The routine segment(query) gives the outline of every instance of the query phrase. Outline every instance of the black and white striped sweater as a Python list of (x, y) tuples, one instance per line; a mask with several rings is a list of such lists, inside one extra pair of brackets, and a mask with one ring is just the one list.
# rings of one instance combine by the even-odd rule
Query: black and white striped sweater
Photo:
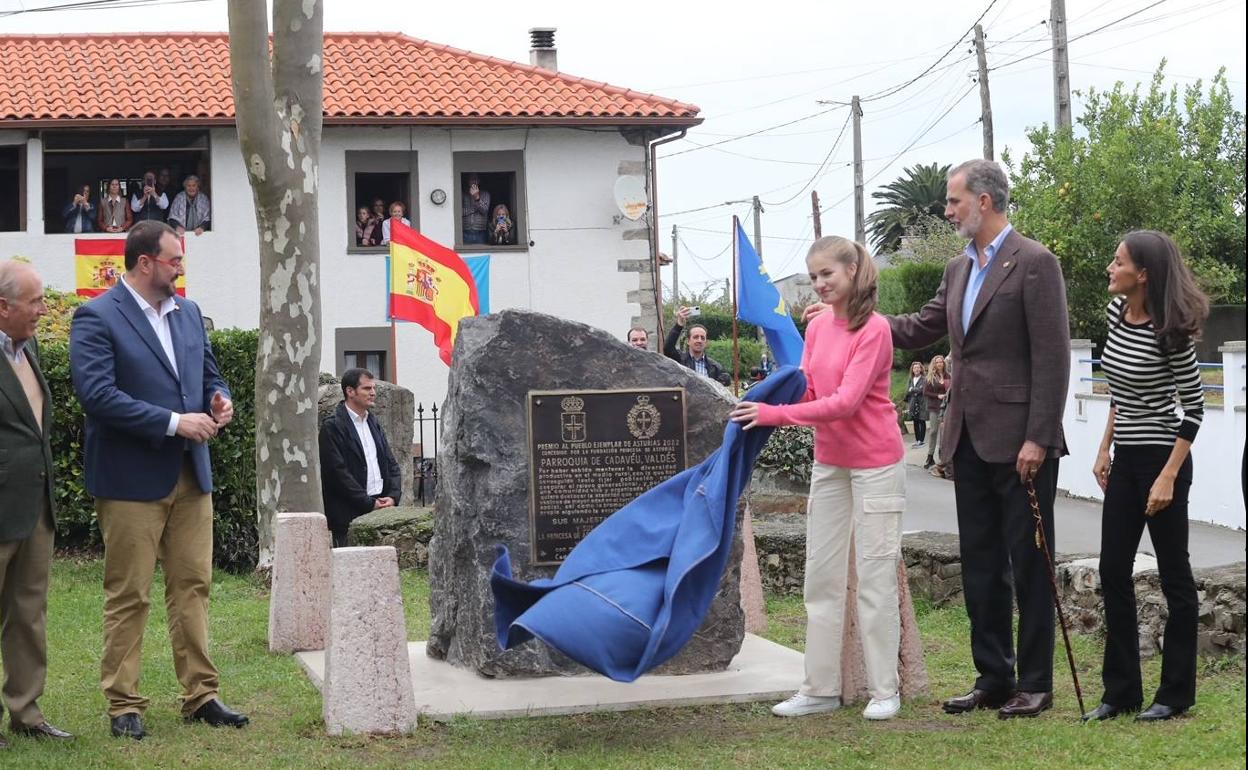
[[(1168, 354), (1163, 352), (1151, 321), (1140, 324), (1125, 321), (1126, 298), (1117, 297), (1107, 307), (1108, 335), (1101, 358), (1101, 368), (1109, 382), (1112, 403), (1115, 408), (1114, 441), (1116, 445), (1155, 445), (1172, 446), (1177, 438), (1193, 441), (1202, 422), (1204, 402), (1203, 390), (1193, 343), (1189, 341), (1186, 347)], [(1180, 417), (1175, 401), (1183, 412)]]

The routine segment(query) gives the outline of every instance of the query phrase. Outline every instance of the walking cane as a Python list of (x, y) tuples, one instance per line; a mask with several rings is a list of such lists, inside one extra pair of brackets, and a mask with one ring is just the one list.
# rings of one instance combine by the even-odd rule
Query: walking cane
[(1054, 602), (1059, 620), (1075, 691), (1081, 715), (1086, 713), (1066, 621), (1059, 594), (1053, 561), (1048, 548), (1043, 526), (1043, 520), (1033, 479), (1028, 478), (1026, 488), (1036, 525), (1035, 534), (1036, 546), (1044, 555), (1053, 595)]

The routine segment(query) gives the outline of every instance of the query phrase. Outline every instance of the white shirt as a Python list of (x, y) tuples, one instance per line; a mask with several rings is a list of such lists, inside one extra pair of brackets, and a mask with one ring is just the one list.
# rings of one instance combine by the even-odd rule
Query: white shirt
[[(178, 368), (173, 346), (170, 322), (168, 317), (176, 308), (176, 303), (171, 296), (161, 302), (159, 308), (153, 308), (134, 288), (129, 286), (123, 275), (120, 283), (127, 289), (136, 302), (151, 326), (176, 376)], [(166, 434), (168, 436), (175, 436), (181, 414), (172, 411)]]
[(348, 405), (346, 408), (355, 428), (358, 437), (361, 443), (366, 464), (366, 494), (376, 497), (382, 492), (383, 484), (377, 456), (377, 449), (367, 422), (367, 412), (363, 415), (358, 415)]
[[(143, 197), (140, 193), (131, 197), (131, 208), (133, 212), (137, 213), (143, 209)], [(162, 192), (159, 196), (155, 196), (154, 199), (159, 209), (164, 210), (168, 208), (169, 204), (168, 198), (166, 194)]]

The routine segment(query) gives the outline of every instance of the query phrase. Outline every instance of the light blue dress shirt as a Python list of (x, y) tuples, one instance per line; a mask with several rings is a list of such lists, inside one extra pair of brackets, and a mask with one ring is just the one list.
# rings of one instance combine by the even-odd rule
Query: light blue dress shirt
[(989, 271), (1004, 240), (1012, 231), (1012, 227), (1008, 222), (1005, 227), (993, 241), (986, 247), (987, 259), (983, 267), (979, 266), (978, 253), (973, 239), (966, 247), (965, 253), (971, 262), (971, 270), (963, 300), (962, 313), (962, 322), (964, 335), (968, 330), (977, 298)]

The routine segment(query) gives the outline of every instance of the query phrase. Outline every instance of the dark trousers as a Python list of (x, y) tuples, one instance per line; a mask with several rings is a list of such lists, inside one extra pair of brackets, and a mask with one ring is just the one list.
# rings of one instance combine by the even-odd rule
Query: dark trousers
[(924, 442), (926, 435), (926, 430), (927, 424), (925, 420), (916, 419), (912, 419), (914, 430), (915, 441)]
[(348, 529), (335, 529), (331, 528), (332, 547), (335, 548), (348, 547)]
[(1174, 483), (1173, 503), (1150, 518), (1144, 514), (1151, 487), (1171, 454), (1171, 446), (1129, 446), (1116, 448), (1103, 506), (1100, 576), (1104, 598), (1107, 632), (1103, 669), (1104, 703), (1121, 707), (1141, 705), (1142, 691), (1135, 592), (1132, 574), (1134, 560), (1144, 527), (1148, 527), (1158, 563), (1162, 591), (1167, 603), (1168, 616), (1164, 632), (1161, 681), (1153, 701), (1176, 708), (1189, 708), (1195, 701), (1199, 601), (1188, 554), (1188, 495), (1192, 478), (1192, 462), (1190, 456), (1184, 462)]
[[(1051, 691), (1055, 627), (1053, 598), (1044, 555), (1035, 544), (1035, 521), (1025, 487), (1020, 481), (1014, 463), (990, 463), (979, 457), (965, 428), (953, 459), (964, 598), (971, 625), (972, 658), (979, 674), (974, 687), (995, 693)], [(1050, 457), (1042, 464), (1034, 480), (1050, 556), (1054, 541), (1053, 510), (1058, 471), (1058, 459)], [(1013, 643), (1013, 604), (1016, 597), (1019, 613), (1017, 659)]]

